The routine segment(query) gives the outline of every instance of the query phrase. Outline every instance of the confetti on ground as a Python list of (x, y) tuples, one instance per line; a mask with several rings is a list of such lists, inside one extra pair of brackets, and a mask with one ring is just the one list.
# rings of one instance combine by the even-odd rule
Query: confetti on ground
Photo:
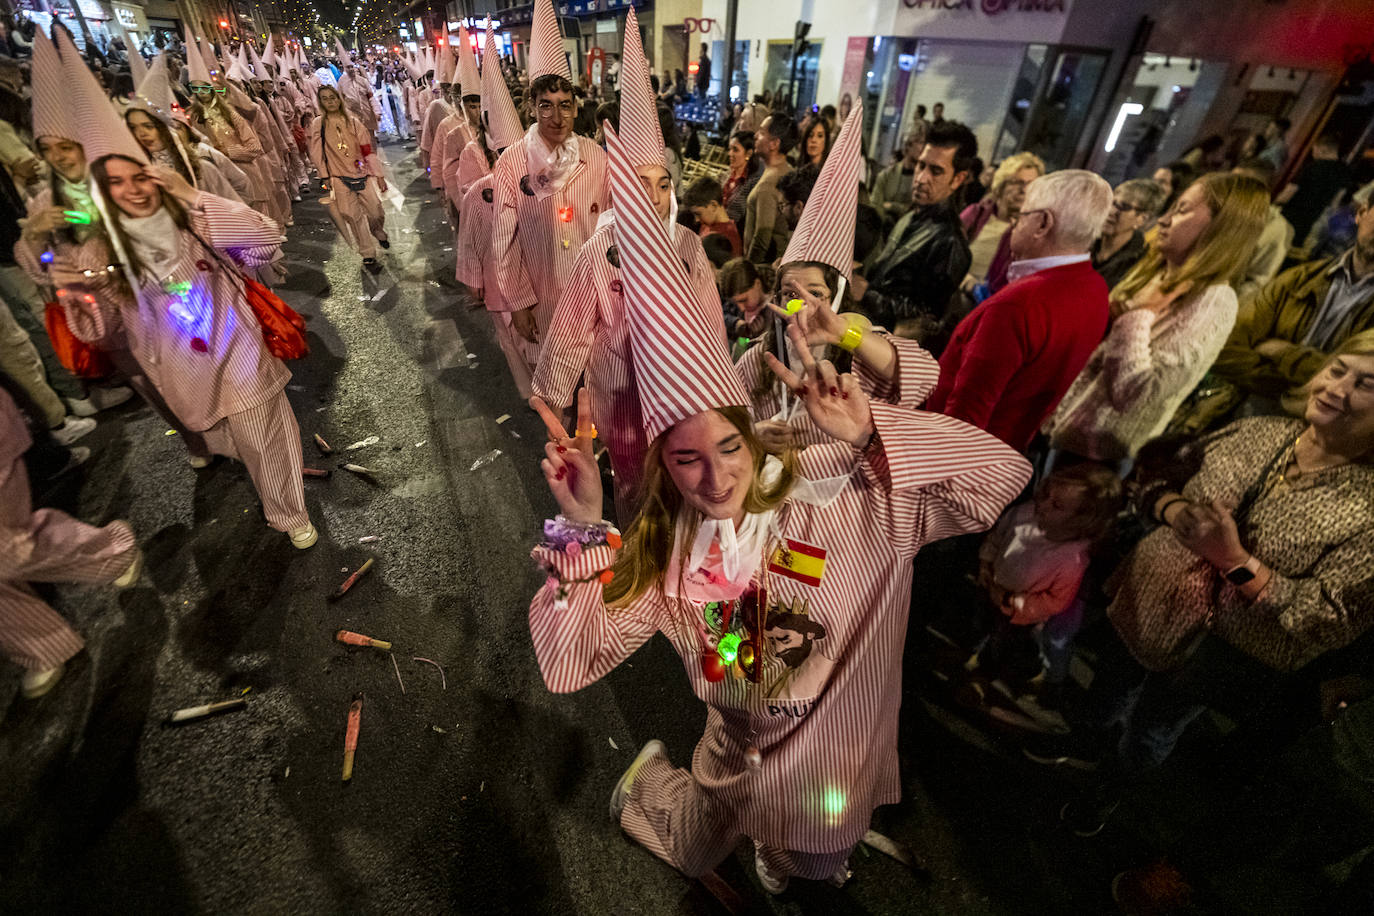
[(358, 543), (362, 544), (373, 543), (381, 539), (381, 535), (368, 535), (359, 537)]
[(353, 451), (380, 443), (380, 436), (372, 435), (348, 445), (346, 450)]
[(613, 738), (608, 737), (608, 742), (613, 749), (620, 750)]
[(173, 436), (177, 435), (177, 431), (174, 429), (169, 429), (163, 434), (166, 436)]
[(413, 447), (418, 448), (422, 447), (427, 444), (427, 440), (422, 440), (418, 442)]
[(499, 425), (504, 423), (510, 419), (510, 414), (503, 414), (494, 421)]

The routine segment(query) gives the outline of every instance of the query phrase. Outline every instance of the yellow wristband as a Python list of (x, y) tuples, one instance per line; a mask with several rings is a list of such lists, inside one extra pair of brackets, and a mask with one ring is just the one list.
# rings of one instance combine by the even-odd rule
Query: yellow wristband
[(838, 347), (849, 352), (854, 352), (861, 342), (866, 330), (858, 322), (851, 322), (837, 343)]

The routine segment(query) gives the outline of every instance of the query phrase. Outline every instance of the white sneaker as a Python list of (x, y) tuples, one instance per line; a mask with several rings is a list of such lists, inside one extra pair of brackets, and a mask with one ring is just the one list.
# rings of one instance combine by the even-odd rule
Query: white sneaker
[(624, 772), (613, 789), (609, 805), (610, 818), (618, 823), (625, 806), (634, 780), (638, 772), (647, 761), (656, 756), (667, 756), (666, 746), (659, 739), (650, 739), (640, 750), (635, 758)]
[(188, 454), (188, 462), (191, 468), (196, 469), (202, 469), (208, 467), (212, 462), (212, 457), (208, 456), (199, 456), (192, 454)]
[(134, 394), (133, 390), (125, 385), (107, 388), (93, 388), (85, 399), (76, 399), (68, 398), (64, 399), (72, 413), (79, 417), (90, 417), (101, 411), (123, 404), (130, 400)]
[(141, 574), (143, 566), (143, 553), (135, 546), (132, 560), (128, 568), (117, 578), (111, 583), (118, 588), (126, 588), (135, 583)]
[(757, 876), (764, 889), (771, 895), (780, 895), (787, 889), (789, 882), (789, 876), (785, 875), (777, 876), (770, 871), (761, 854), (762, 844), (755, 840), (755, 867)]
[(49, 692), (61, 678), (65, 669), (65, 664), (60, 664), (52, 668), (41, 670), (27, 670), (21, 680), (21, 689), (23, 697), (30, 699), (38, 698)]
[(288, 533), (294, 547), (298, 549), (306, 549), (314, 545), (318, 539), (318, 533), (313, 523), (308, 522), (303, 526), (292, 530)]
[(65, 417), (62, 425), (51, 430), (51, 435), (60, 445), (68, 446), (93, 431), (96, 427), (96, 420), (70, 416)]

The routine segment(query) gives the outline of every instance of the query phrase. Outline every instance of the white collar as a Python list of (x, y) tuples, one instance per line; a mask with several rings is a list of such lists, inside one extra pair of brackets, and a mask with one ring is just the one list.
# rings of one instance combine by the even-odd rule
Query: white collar
[(1012, 262), (1008, 267), (1007, 278), (1009, 283), (1027, 277), (1044, 270), (1090, 260), (1090, 255), (1086, 253), (1071, 255), (1064, 255), (1025, 259)]

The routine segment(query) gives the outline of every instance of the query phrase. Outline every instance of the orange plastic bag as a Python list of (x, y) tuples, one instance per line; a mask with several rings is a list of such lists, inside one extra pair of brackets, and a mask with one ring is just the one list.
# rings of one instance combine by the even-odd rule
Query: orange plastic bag
[(111, 375), (114, 367), (109, 357), (99, 348), (76, 337), (69, 328), (63, 308), (55, 302), (48, 302), (45, 307), (44, 317), (46, 329), (55, 353), (64, 367), (80, 378), (98, 379)]
[(243, 277), (245, 295), (261, 326), (265, 344), (273, 356), (283, 360), (300, 358), (308, 354), (308, 346), (304, 335), (305, 323), (303, 318), (266, 286), (248, 277)]

